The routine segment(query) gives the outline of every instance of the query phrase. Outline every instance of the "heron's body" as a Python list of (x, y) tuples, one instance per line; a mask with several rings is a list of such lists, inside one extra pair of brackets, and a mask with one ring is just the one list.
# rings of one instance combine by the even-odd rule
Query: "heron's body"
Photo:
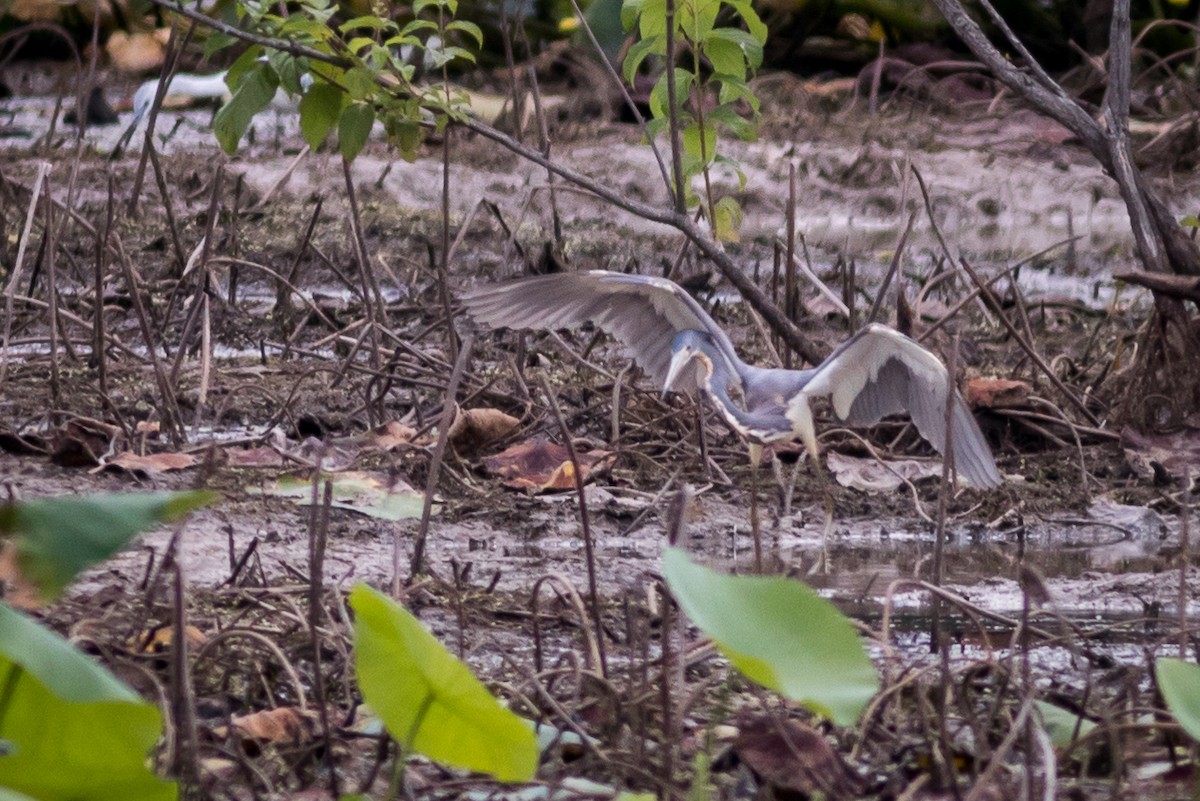
[(469, 314), (481, 323), (518, 329), (554, 330), (590, 321), (623, 342), (643, 369), (666, 390), (701, 389), (733, 429), (755, 445), (801, 439), (815, 460), (817, 451), (810, 398), (829, 397), (836, 416), (850, 424), (872, 424), (888, 414), (908, 413), (922, 436), (941, 452), (945, 452), (947, 395), (951, 392), (951, 443), (956, 471), (977, 487), (995, 487), (1002, 481), (984, 436), (940, 360), (916, 342), (887, 326), (870, 324), (835, 349), (819, 366), (801, 371), (748, 365), (739, 357), (727, 335), (693, 298), (672, 282), (661, 278), (597, 271), (531, 277), (475, 290), (462, 298)]

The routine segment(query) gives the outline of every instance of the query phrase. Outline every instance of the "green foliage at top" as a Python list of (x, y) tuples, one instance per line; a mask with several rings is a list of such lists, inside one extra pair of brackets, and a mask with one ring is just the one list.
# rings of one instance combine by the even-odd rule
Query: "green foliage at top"
[(404, 748), (452, 766), (489, 774), (502, 781), (528, 781), (534, 777), (538, 762), (537, 738), (532, 727), (499, 703), (462, 662), (455, 658), (409, 613), (391, 599), (361, 583), (350, 592), (349, 601), (355, 615), (355, 666), (364, 701), (377, 713), (391, 734)]
[(41, 801), (171, 801), (179, 796), (176, 785), (157, 778), (148, 767), (148, 756), (162, 734), (162, 717), (156, 708), (141, 701), (130, 689), (59, 636), (0, 603), (0, 745), (0, 787), (10, 792), (0, 795), (0, 801), (9, 801), (23, 794)]
[(1155, 662), (1155, 671), (1158, 685), (1168, 709), (1183, 729), (1194, 739), (1200, 741), (1200, 666), (1175, 658), (1161, 658)]
[(123, 547), (140, 531), (154, 524), (174, 521), (196, 508), (212, 502), (218, 496), (210, 490), (172, 493), (119, 494), (61, 498), (44, 498), (0, 505), (0, 538), (12, 537), (15, 541), (18, 566), (24, 577), (35, 585), (44, 600), (53, 599), (83, 569), (108, 557)]
[(669, 547), (664, 554), (664, 573), (670, 591), (689, 618), (712, 639), (732, 664), (748, 678), (845, 726), (852, 725), (879, 689), (879, 677), (852, 624), (840, 611), (801, 582), (781, 577), (745, 577), (720, 574), (692, 562), (683, 550)]
[[(235, 4), (237, 25), (261, 35), (314, 50), (338, 62), (332, 63), (254, 45), (244, 52), (227, 77), (234, 94), (215, 119), (214, 130), (224, 150), (234, 151), (254, 116), (267, 107), (279, 90), (300, 98), (300, 127), (308, 144), (315, 148), (336, 128), (340, 151), (348, 160), (357, 157), (377, 120), (405, 158), (413, 158), (427, 128), (441, 129), (449, 120), (463, 116), (465, 105), (443, 88), (423, 86), (417, 80), (417, 63), (438, 73), (453, 62), (475, 62), (473, 49), (482, 46), (483, 33), (475, 23), (455, 18), (459, 0), (417, 0), (404, 9), (407, 20), (367, 14), (338, 23), (334, 18), (339, 5), (333, 0), (301, 0), (287, 5), (288, 15), (279, 14), (281, 5), (263, 0), (240, 0)], [(210, 50), (226, 46), (233, 41), (223, 36)]]
[[(649, 101), (652, 118), (648, 130), (653, 137), (668, 128), (673, 113), (681, 133), (681, 166), (687, 206), (702, 205), (718, 239), (735, 240), (742, 212), (733, 197), (714, 198), (709, 172), (716, 163), (724, 163), (736, 169), (742, 187), (746, 179), (735, 163), (719, 154), (719, 135), (730, 135), (749, 141), (756, 137), (759, 102), (748, 82), (762, 62), (767, 29), (748, 0), (676, 0), (671, 21), (678, 63), (663, 68), (651, 91)], [(627, 31), (636, 29), (639, 39), (628, 51), (623, 66), (625, 80), (631, 84), (648, 58), (664, 59), (668, 53), (668, 0), (623, 0), (622, 21)], [(692, 178), (703, 175), (705, 188), (702, 200), (691, 187)], [(668, 69), (673, 69), (674, 97), (671, 93)], [(743, 28), (725, 23), (739, 19)]]

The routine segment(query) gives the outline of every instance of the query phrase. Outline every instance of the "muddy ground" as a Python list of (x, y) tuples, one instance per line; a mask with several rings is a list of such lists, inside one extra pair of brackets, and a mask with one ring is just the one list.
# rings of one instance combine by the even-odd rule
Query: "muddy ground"
[[(271, 110), (256, 122), (252, 142), (228, 157), (210, 139), (208, 110), (164, 111), (157, 126), (166, 199), (150, 166), (132, 209), (140, 149), (109, 159), (120, 126), (48, 133), (54, 97), (19, 93), (0, 105), (10, 135), (0, 141), (4, 280), (9, 283), (39, 166), (51, 164), (43, 189), (76, 213), (55, 238), (61, 332), (51, 351), (41, 212), (17, 282), (0, 404), (0, 432), (23, 435), (34, 452), (0, 452), (0, 481), (17, 497), (209, 486), (223, 500), (91, 571), (46, 616), (148, 693), (166, 676), (136, 642), (171, 614), (159, 567), (173, 534), (188, 585), (189, 619), (208, 640), (233, 626), (267, 634), (313, 683), (299, 627), (308, 579), (310, 510), (272, 492), (281, 474), (307, 478), (312, 461), (402, 484), (418, 517), (453, 358), (441, 286), (441, 143), (430, 143), (411, 165), (374, 140), (350, 168), (366, 255), (386, 314), (386, 330), (371, 336), (353, 240), (354, 215), (338, 155), (303, 151), (292, 114)], [(968, 689), (985, 674), (1012, 676), (1017, 654), (1032, 666), (1031, 691), (1117, 728), (1153, 704), (1146, 661), (1177, 642), (1180, 513), (1195, 501), (1178, 459), (1156, 474), (1149, 462), (1186, 451), (1192, 439), (1131, 439), (1123, 415), (1149, 296), (1110, 277), (1133, 265), (1131, 232), (1115, 187), (1059, 127), (1017, 107), (944, 109), (898, 98), (871, 116), (861, 98), (809, 96), (794, 78), (763, 78), (764, 139), (729, 146), (749, 180), (738, 196), (747, 215), (733, 257), (772, 292), (776, 243), (784, 237), (789, 164), (798, 176), (797, 228), (814, 271), (841, 298), (853, 272), (856, 319), (862, 321), (912, 214), (899, 283), (911, 303), (947, 261), (909, 166), (922, 174), (946, 248), (990, 276), (1023, 262), (995, 285), (1040, 352), (1096, 416), (1089, 422), (1048, 383), (989, 312), (970, 302), (952, 319), (961, 376), (1024, 380), (1033, 398), (977, 410), (1007, 481), (995, 492), (962, 487), (947, 500), (946, 588), (957, 596), (946, 657), (966, 718)], [(539, 577), (556, 575), (586, 594), (587, 572), (576, 495), (513, 490), (484, 468), (484, 458), (537, 436), (562, 441), (539, 382), (548, 381), (578, 448), (613, 454), (591, 477), (586, 496), (617, 705), (584, 678), (559, 677), (546, 691), (571, 719), (603, 740), (600, 753), (549, 756), (542, 779), (588, 778), (611, 788), (679, 792), (706, 737), (746, 709), (782, 707), (733, 677), (716, 657), (695, 661), (677, 692), (695, 703), (664, 740), (645, 669), (660, 651), (654, 594), (672, 494), (686, 483), (696, 492), (684, 529), (688, 550), (707, 562), (740, 572), (751, 569), (745, 448), (706, 412), (706, 466), (698, 446), (695, 407), (683, 397), (662, 402), (615, 345), (586, 331), (554, 337), (479, 331), (456, 399), (466, 408), (503, 410), (521, 422), (504, 440), (451, 447), (444, 459), (426, 546), (426, 579), (409, 571), (419, 519), (389, 521), (332, 509), (324, 574), (332, 616), (325, 680), (340, 727), (333, 757), (312, 739), (235, 753), (213, 733), (228, 716), (296, 702), (286, 689), (271, 695), (276, 656), (235, 643), (198, 673), (204, 788), (217, 797), (322, 797), (332, 759), (346, 786), (371, 785), (374, 739), (358, 739), (349, 723), (354, 704), (341, 594), (356, 582), (409, 585), (404, 601), (487, 680), (535, 696), (530, 593)], [(792, 509), (782, 512), (764, 472), (763, 501), (768, 569), (804, 578), (869, 628), (888, 682), (931, 683), (928, 622), (938, 479), (880, 492), (833, 484), (833, 527), (827, 534), (820, 482), (802, 465)], [(615, 269), (691, 276), (708, 270), (671, 230), (618, 211), (559, 181), (551, 193), (545, 172), (461, 131), (450, 131), (450, 293), (557, 261), (573, 269)], [(928, 705), (897, 690), (895, 705), (860, 731), (829, 732), (869, 797), (946, 797), (948, 777), (982, 771), (990, 747), (958, 739), (949, 758), (921, 720)], [(1171, 797), (1181, 790), (1162, 736), (1114, 737), (1060, 755), (1058, 792), (1071, 797)], [(666, 203), (655, 162), (633, 126), (573, 116), (568, 102), (555, 122), (553, 156), (642, 201)], [(775, 346), (733, 292), (720, 285), (707, 297), (745, 355), (769, 362)], [(579, 620), (565, 596), (543, 593), (548, 665), (580, 664)], [(106, 462), (120, 450), (194, 455), (188, 469), (96, 470), (61, 456), (65, 442)], [(847, 335), (847, 320), (803, 277), (801, 328), (826, 351)], [(111, 234), (128, 260), (106, 255), (101, 265), (107, 342), (103, 385), (92, 352), (97, 238), (111, 212)], [(889, 459), (929, 460), (929, 451), (898, 421), (862, 433)], [(1034, 613), (1069, 635), (1011, 649), (1032, 581), (1041, 586)], [(938, 320), (967, 292), (958, 279), (938, 282), (918, 303), (919, 326)], [(872, 460), (861, 442), (826, 418), (825, 457), (850, 457), (849, 476)], [(1196, 210), (1200, 181), (1160, 168), (1155, 178), (1180, 216)], [(489, 788), (423, 764), (409, 775), (414, 794)], [(1196, 423), (1195, 411), (1155, 396), (1138, 403), (1163, 424)], [(994, 797), (1014, 797), (1025, 758), (987, 776)], [(418, 430), (413, 441), (381, 447), (367, 432), (393, 420)], [(722, 797), (743, 797), (756, 786), (742, 768), (715, 778)], [(1012, 687), (973, 725), (1002, 737)], [(134, 293), (143, 299), (168, 387), (156, 381)], [(281, 461), (234, 467), (227, 453), (267, 443)], [(208, 325), (186, 323), (207, 280)], [(173, 405), (185, 425), (177, 442), (167, 435)], [(110, 425), (96, 436), (78, 433), (82, 419)], [(297, 293), (281, 292), (274, 275), (290, 276)], [(639, 739), (673, 743), (671, 757)], [(894, 321), (894, 284), (881, 317)]]

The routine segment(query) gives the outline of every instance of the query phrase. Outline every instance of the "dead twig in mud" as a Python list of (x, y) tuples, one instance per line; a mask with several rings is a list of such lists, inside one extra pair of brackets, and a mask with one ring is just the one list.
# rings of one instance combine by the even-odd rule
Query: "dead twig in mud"
[[(474, 343), (473, 335), (467, 334), (462, 340), (459, 353), (446, 389), (446, 399), (438, 426), (439, 434), (431, 460), (424, 498), (421, 521), (414, 544), (410, 567), (410, 573), (413, 579), (425, 571), (425, 548), (434, 496), (448, 441), (449, 430), (456, 408), (455, 397)], [(397, 530), (394, 541), (392, 595), (399, 598), (402, 589), (399, 571), (400, 535)]]
[(575, 609), (579, 619), (578, 624), (584, 638), (584, 652), (587, 657), (587, 665), (593, 669), (598, 669), (601, 663), (599, 640), (603, 635), (602, 631), (594, 628), (581, 596), (571, 580), (563, 574), (555, 572), (540, 577), (534, 582), (530, 600), (530, 611), (533, 622), (534, 662), (536, 672), (540, 674), (544, 671), (543, 652), (539, 606), (540, 592), (543, 585), (550, 583), (556, 585)]
[(372, 337), (371, 364), (372, 368), (379, 369), (379, 354), (380, 350), (379, 331), (384, 325), (386, 318), (386, 309), (378, 282), (367, 252), (357, 200), (349, 161), (342, 157), (343, 174), (350, 211), (349, 219), (352, 248), (359, 271), (362, 296)]
[[(181, 242), (179, 231), (174, 212), (172, 197), (167, 184), (166, 175), (163, 169), (156, 150), (151, 143), (146, 149), (154, 172), (169, 230), (172, 246), (176, 259), (176, 275), (182, 277), (187, 264), (187, 260)], [(210, 216), (209, 225), (213, 224)]]
[[(197, 650), (190, 669), (197, 671), (203, 660), (215, 652), (217, 646), (233, 639), (244, 639), (249, 640), (263, 647), (276, 661), (286, 676), (295, 694), (295, 705), (301, 710), (306, 710), (309, 706), (305, 690), (297, 669), (274, 639), (254, 629), (239, 627), (227, 627), (210, 638)], [(241, 588), (232, 588), (238, 596), (246, 595)], [(306, 592), (308, 586), (297, 588)]]
[[(939, 490), (936, 519), (932, 585), (939, 587), (943, 584), (944, 577), (943, 553), (945, 545), (947, 505), (954, 473), (953, 442), (953, 419), (956, 397), (954, 390), (954, 380), (959, 343), (957, 336), (948, 351), (947, 372), (949, 379), (943, 417), (946, 435)], [(941, 634), (941, 598), (934, 594), (932, 604), (930, 628), (930, 653), (944, 652)]]
[(0, 347), (0, 386), (4, 385), (9, 361), (9, 344), (14, 316), (14, 304), (15, 294), (22, 275), (22, 269), (25, 255), (32, 232), (32, 227), (38, 204), (42, 191), (42, 186), (51, 168), (50, 162), (42, 162), (38, 166), (31, 193), (31, 197), (16, 256), (5, 292), (5, 315), (2, 347)]
[(1188, 495), (1191, 485), (1191, 466), (1185, 466), (1183, 480), (1184, 492), (1180, 494), (1180, 526), (1178, 610), (1179, 627), (1178, 656), (1181, 660), (1186, 659), (1190, 628), (1188, 624), (1188, 615), (1187, 610), (1190, 593), (1187, 579), (1187, 575), (1190, 564), (1190, 506)]
[(581, 530), (584, 544), (592, 618), (595, 628), (600, 661), (599, 666), (601, 675), (607, 678), (608, 673), (604, 633), (597, 582), (593, 536), (591, 530), (582, 471), (571, 433), (563, 417), (556, 398), (544, 376), (540, 376), (541, 386), (551, 411), (559, 427), (572, 467), (580, 514)]
[(324, 562), (333, 492), (333, 480), (325, 480), (323, 493), (320, 492), (322, 472), (318, 463), (318, 469), (314, 471), (311, 512), (309, 530), (309, 545), (310, 583), (308, 599), (308, 624), (313, 664), (313, 687), (325, 744), (325, 757), (331, 796), (338, 799), (341, 795), (325, 691), (322, 658), (320, 627), (324, 617), (322, 599), (324, 591)]
[(158, 386), (162, 405), (161, 411), (167, 432), (176, 446), (186, 443), (186, 434), (176, 399), (157, 351), (156, 339), (153, 335), (138, 283), (135, 278), (132, 265), (119, 239), (113, 239), (129, 294), (131, 298)]
[[(170, 547), (165, 558), (170, 560), (173, 583), (171, 660), (170, 658), (171, 722), (175, 730), (176, 748), (171, 760), (172, 773), (181, 778), (185, 785), (195, 785), (199, 777), (198, 743), (197, 738), (195, 696), (188, 660), (186, 593), (183, 567), (179, 560), (178, 547)], [(173, 535), (172, 544), (176, 546), (184, 528), (180, 524)]]
[(913, 211), (909, 216), (905, 228), (900, 237), (895, 248), (888, 270), (877, 292), (865, 322), (868, 325), (876, 321), (884, 299), (901, 262), (907, 240), (915, 223), (917, 212)]

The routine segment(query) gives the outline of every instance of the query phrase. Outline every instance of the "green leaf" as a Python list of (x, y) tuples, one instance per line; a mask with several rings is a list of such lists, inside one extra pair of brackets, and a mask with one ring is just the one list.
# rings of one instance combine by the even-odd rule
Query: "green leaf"
[[(753, 70), (761, 65), (763, 56), (763, 45), (747, 32), (733, 28), (719, 28), (710, 32), (705, 38), (703, 44), (704, 52), (712, 64), (715, 72), (735, 76), (744, 76), (748, 69)], [(714, 48), (720, 52), (714, 55)]]
[(1200, 228), (1200, 217), (1194, 214), (1192, 215), (1188, 215), (1182, 218), (1179, 223), (1181, 227), (1193, 229)]
[(395, 27), (395, 23), (388, 19), (372, 15), (366, 15), (353, 18), (343, 23), (339, 27), (339, 31), (343, 34), (356, 29), (365, 29), (377, 31)]
[[(668, 117), (668, 100), (669, 90), (666, 71), (656, 82), (651, 91), (648, 101), (653, 117)], [(675, 89), (676, 95), (675, 102), (676, 106), (681, 105), (681, 101), (686, 98), (694, 78), (692, 73), (681, 68), (675, 68)], [(681, 112), (680, 117), (682, 122), (684, 116)]]
[(364, 67), (355, 67), (346, 71), (342, 79), (346, 91), (352, 99), (362, 100), (371, 96), (376, 89), (375, 76), (372, 71)]
[(665, 35), (667, 29), (666, 24), (666, 0), (644, 0), (642, 5), (641, 12), (638, 16), (638, 33), (643, 38), (648, 38)]
[(1168, 709), (1180, 725), (1193, 739), (1200, 740), (1200, 666), (1175, 658), (1159, 658), (1154, 665), (1158, 685)]
[(631, 31), (638, 22), (643, 11), (645, 0), (624, 0), (621, 6), (620, 17), (621, 23), (623, 28), (626, 32)]
[(702, 128), (694, 122), (683, 129), (681, 138), (684, 151), (698, 161), (702, 166), (712, 161), (715, 153), (717, 137), (716, 132), (711, 125), (707, 125)]
[(351, 161), (359, 154), (366, 142), (374, 123), (375, 113), (372, 106), (362, 103), (356, 103), (348, 106), (342, 111), (339, 121), (339, 150), (346, 159)]
[(480, 27), (476, 24), (472, 22), (464, 20), (453, 20), (445, 27), (446, 31), (461, 31), (474, 39), (477, 47), (482, 47), (484, 42), (484, 36)]
[(719, 241), (726, 242), (735, 242), (740, 240), (739, 231), (744, 217), (742, 209), (736, 199), (730, 196), (724, 196), (716, 202), (712, 211), (714, 234)]
[(757, 134), (757, 127), (755, 123), (740, 116), (730, 106), (719, 106), (709, 110), (707, 118), (708, 122), (725, 127), (741, 139), (749, 141), (754, 139)]
[(632, 85), (642, 62), (648, 55), (665, 55), (665, 40), (661, 37), (641, 38), (628, 49), (623, 65), (623, 74), (627, 83)]
[(208, 60), (222, 50), (236, 43), (238, 41), (235, 37), (223, 32), (214, 30), (209, 32), (205, 38), (203, 51), (205, 60)]
[(768, 28), (762, 21), (753, 7), (752, 0), (724, 0), (725, 4), (736, 11), (746, 24), (749, 32), (760, 44), (765, 44), (768, 34)]
[(136, 694), (58, 635), (0, 603), (0, 683), (5, 701), (0, 723), (0, 737), (12, 750), (0, 759), (0, 786), (45, 801), (167, 801), (179, 797), (176, 785), (158, 778), (147, 767), (148, 756), (162, 734), (162, 717), (156, 708), (141, 701)]
[(403, 747), (445, 764), (489, 774), (502, 781), (527, 781), (534, 776), (538, 763), (537, 739), (532, 727), (499, 703), (462, 662), (449, 653), (412, 615), (388, 597), (360, 583), (350, 592), (349, 601), (355, 615), (355, 668), (364, 701), (377, 712), (391, 734)]
[(213, 129), (218, 141), (226, 152), (233, 153), (254, 116), (266, 108), (273, 98), (278, 87), (278, 79), (270, 64), (260, 63), (246, 72), (229, 102), (220, 109), (214, 119)]
[(1064, 749), (1070, 746), (1075, 740), (1088, 734), (1091, 730), (1095, 729), (1097, 724), (1084, 718), (1077, 713), (1049, 703), (1035, 700), (1034, 705), (1043, 727), (1055, 748)]
[(212, 502), (220, 496), (210, 490), (173, 493), (122, 494), (36, 499), (0, 505), (0, 537), (15, 538), (18, 565), (23, 575), (35, 584), (44, 599), (53, 598), (83, 569), (107, 558), (127, 544), (138, 532), (155, 524), (176, 520), (194, 509)]
[(307, 143), (314, 151), (320, 146), (339, 119), (345, 97), (344, 93), (337, 87), (327, 83), (321, 82), (312, 86), (299, 102), (300, 128)]
[(849, 620), (831, 604), (801, 582), (784, 578), (727, 576), (693, 563), (682, 549), (668, 548), (664, 554), (664, 574), (671, 592), (690, 619), (713, 640), (733, 665), (750, 679), (824, 715), (839, 725), (852, 725), (879, 688), (878, 675)]
[(715, 24), (720, 7), (720, 0), (686, 0), (676, 4), (676, 13), (678, 21), (678, 28), (688, 42), (702, 42)]

